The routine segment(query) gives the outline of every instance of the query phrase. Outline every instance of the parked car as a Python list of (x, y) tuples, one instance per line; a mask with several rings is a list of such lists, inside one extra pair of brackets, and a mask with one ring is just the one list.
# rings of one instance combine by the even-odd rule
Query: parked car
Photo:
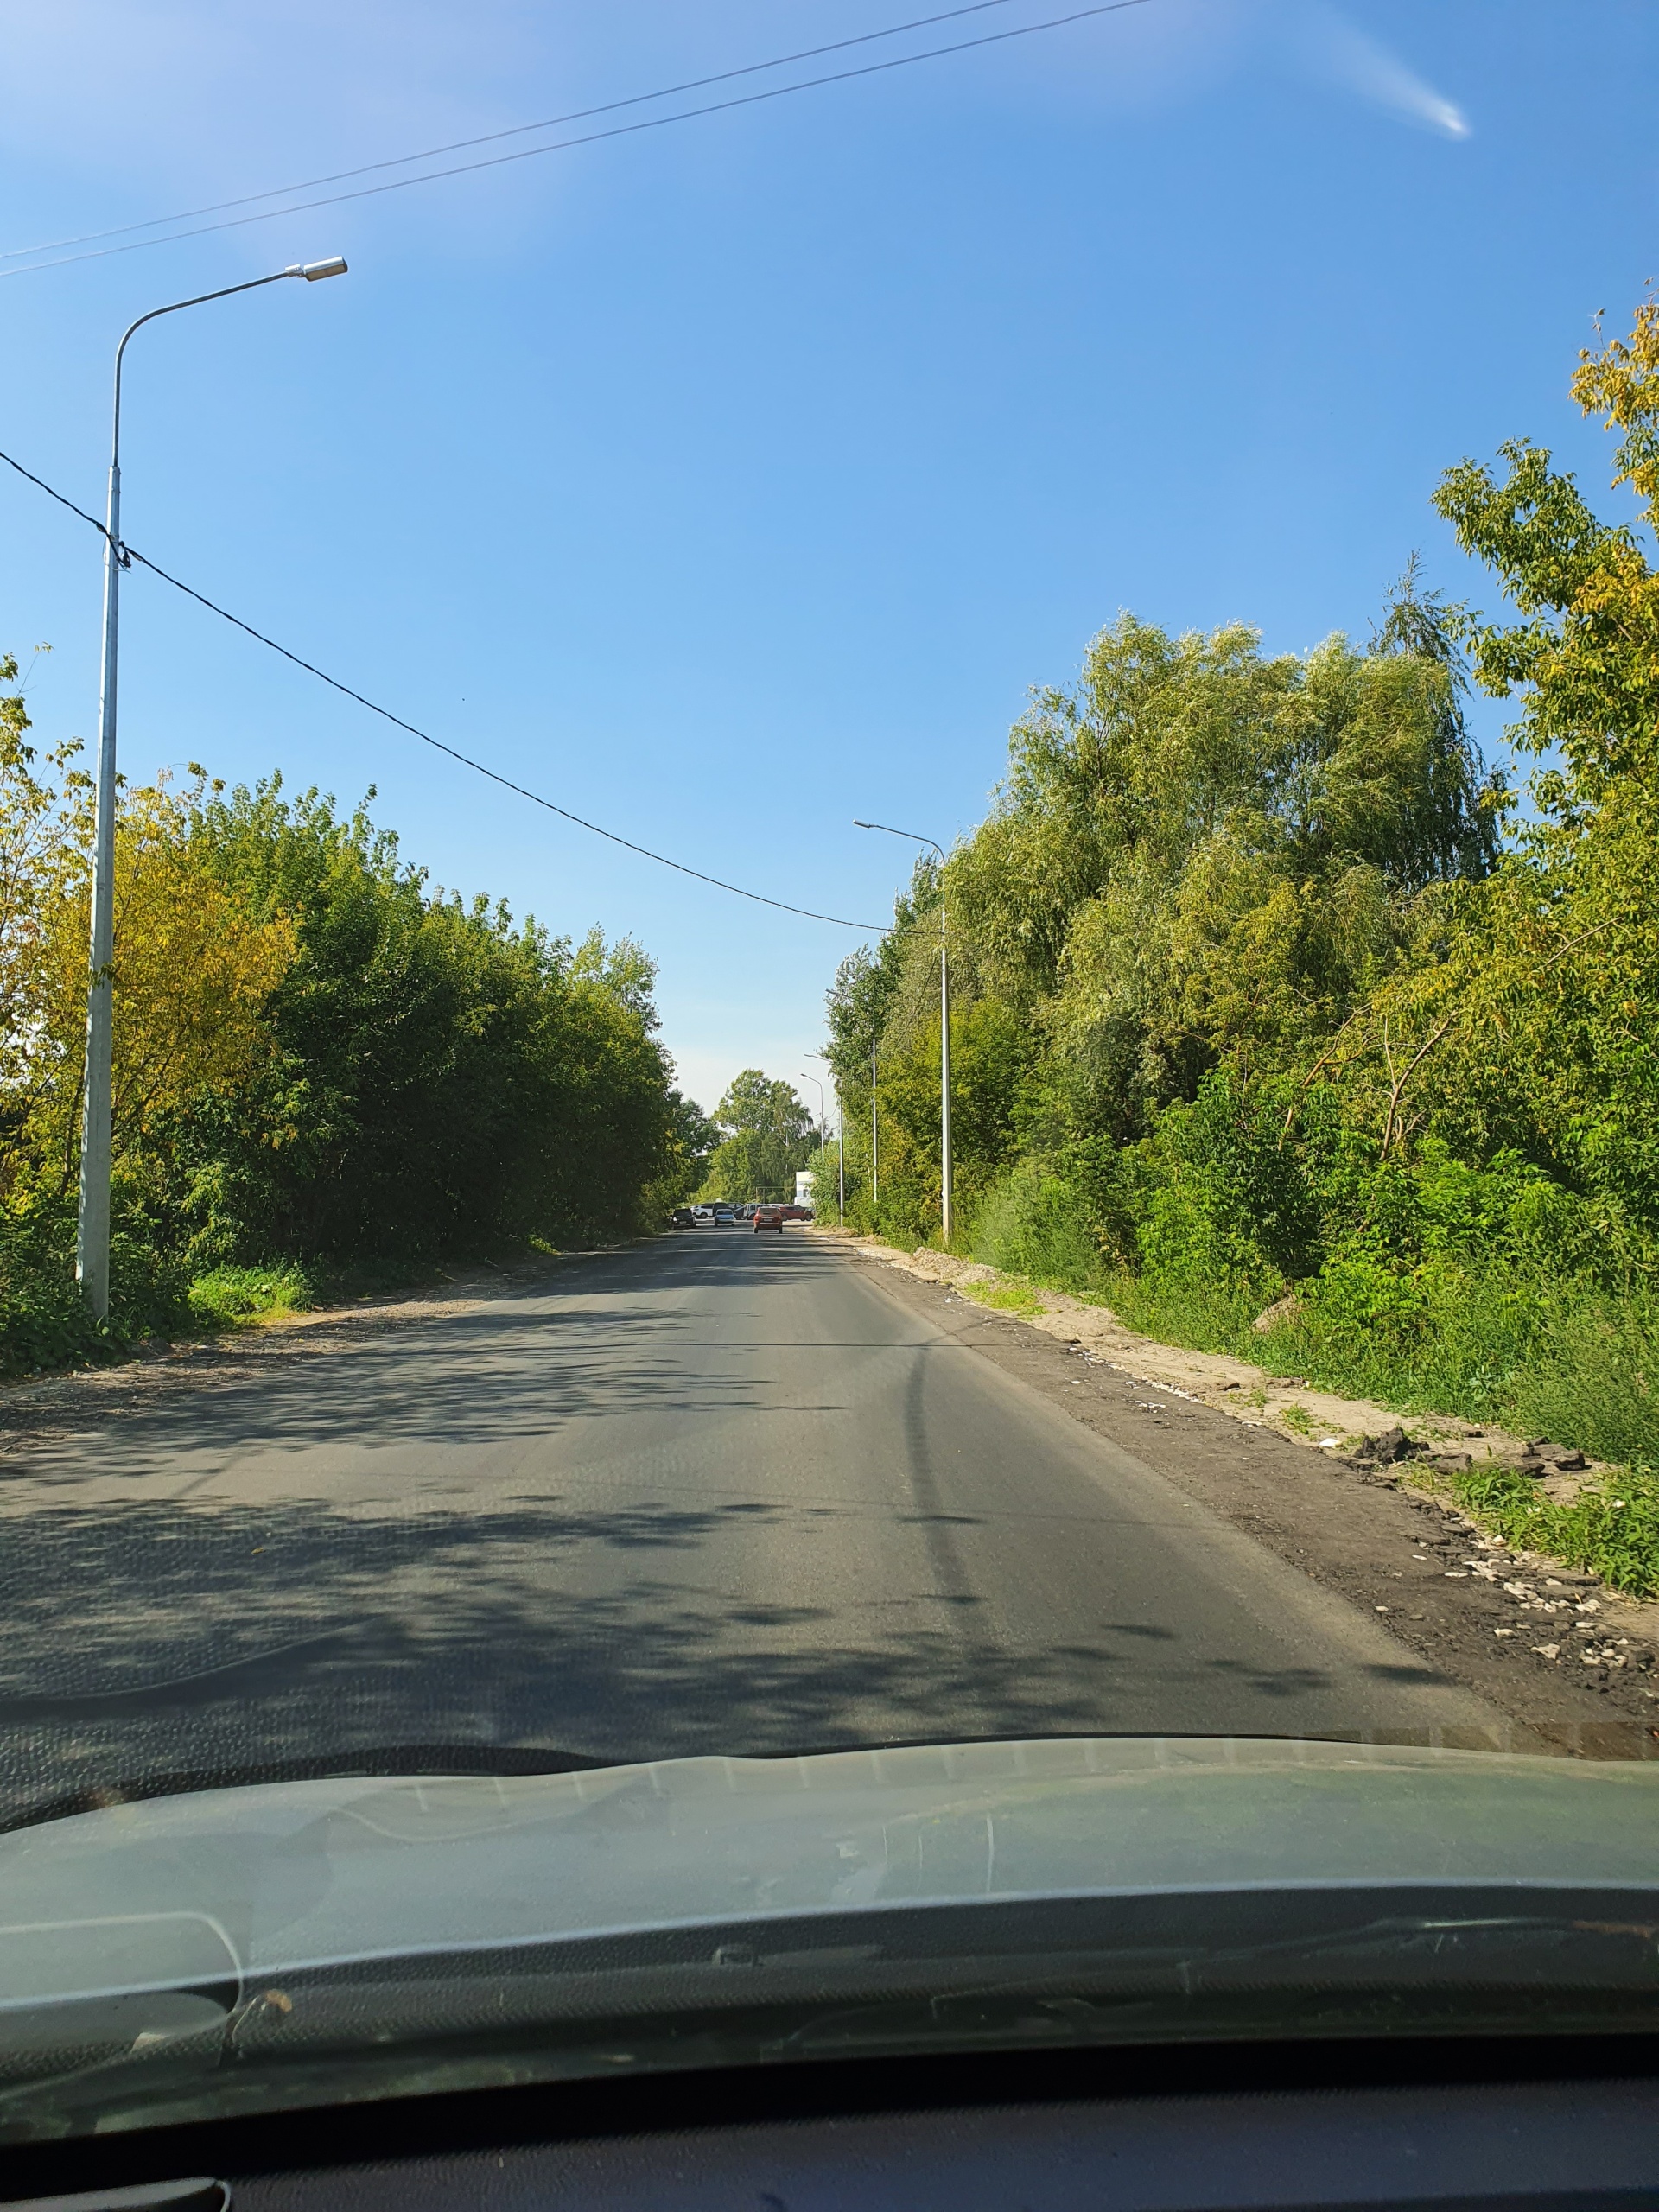
[(787, 1221), (810, 1222), (813, 1218), (812, 1211), (806, 1206), (793, 1203), (783, 1205), (779, 1210), (782, 1219)]
[(712, 1224), (715, 1216), (715, 1207), (707, 1204), (698, 1204), (690, 1209), (693, 1218), (693, 1225), (698, 1226)]
[(731, 1205), (722, 1202), (715, 1204), (713, 1209), (713, 1219), (715, 1226), (734, 1225), (734, 1213)]
[(785, 1210), (780, 1205), (762, 1204), (753, 1209), (754, 1231), (758, 1233), (766, 1230), (773, 1230), (782, 1234)]
[(674, 1208), (671, 1217), (671, 1225), (677, 1229), (690, 1228), (696, 1225), (696, 1217), (692, 1209), (683, 1206)]

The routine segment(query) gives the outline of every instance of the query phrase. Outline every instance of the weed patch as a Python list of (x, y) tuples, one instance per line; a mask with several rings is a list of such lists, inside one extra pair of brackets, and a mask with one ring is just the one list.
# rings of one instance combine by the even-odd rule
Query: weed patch
[(214, 1330), (245, 1325), (271, 1313), (307, 1310), (314, 1302), (313, 1288), (303, 1272), (292, 1265), (267, 1268), (222, 1267), (196, 1277), (190, 1285), (187, 1300), (191, 1321), (198, 1329)]
[(1030, 1284), (1016, 1281), (992, 1284), (976, 1283), (962, 1286), (962, 1294), (982, 1306), (1027, 1319), (1042, 1316), (1048, 1309), (1042, 1305)]
[(1647, 1466), (1625, 1468), (1606, 1478), (1604, 1490), (1586, 1491), (1572, 1504), (1557, 1503), (1541, 1492), (1535, 1479), (1511, 1468), (1481, 1469), (1440, 1478), (1436, 1485), (1448, 1487), (1467, 1510), (1510, 1543), (1556, 1558), (1568, 1565), (1599, 1574), (1611, 1586), (1639, 1597), (1659, 1597), (1659, 1473)]

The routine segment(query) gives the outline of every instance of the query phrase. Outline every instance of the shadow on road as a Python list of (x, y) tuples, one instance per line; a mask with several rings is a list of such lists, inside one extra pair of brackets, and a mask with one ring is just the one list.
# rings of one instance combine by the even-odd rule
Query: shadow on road
[[(156, 1775), (230, 1773), (430, 1745), (542, 1746), (595, 1762), (1111, 1729), (1316, 1731), (1338, 1708), (1331, 1675), (1274, 1639), (1254, 1638), (1260, 1665), (1209, 1635), (1185, 1584), (1140, 1608), (1123, 1547), (1093, 1488), (1058, 1497), (1036, 1624), (1007, 1628), (996, 1567), (1012, 1525), (995, 1492), (965, 1510), (956, 1445), (938, 1442), (925, 1381), (969, 1354), (824, 1282), (818, 1304), (736, 1298), (770, 1283), (817, 1283), (842, 1264), (823, 1246), (753, 1249), (708, 1240), (619, 1255), (518, 1297), (241, 1366), (229, 1354), (221, 1382), (80, 1408), (59, 1433), (19, 1437), (29, 1412), (8, 1409), (13, 1452), (0, 1486), (0, 1818), (78, 1793), (122, 1792)], [(832, 1413), (866, 1361), (880, 1363), (893, 1454), (863, 1500), (770, 1494), (723, 1458), (753, 1414)], [(703, 1488), (664, 1499), (637, 1470), (607, 1492), (613, 1420), (645, 1412), (676, 1436), (694, 1414), (735, 1417), (704, 1449)], [(749, 1583), (744, 1532), (772, 1527), (774, 1558), (808, 1560), (785, 1595)], [(382, 1452), (369, 1480), (328, 1491), (328, 1448)], [(835, 1519), (856, 1513), (868, 1548), (836, 1548)], [(574, 1422), (589, 1424), (581, 1446), (550, 1459), (545, 1445)], [(526, 1471), (480, 1456), (504, 1443), (541, 1455)], [(289, 1452), (295, 1463), (259, 1485), (245, 1471)], [(861, 1584), (856, 1560), (881, 1561), (880, 1590)]]
[[(0, 1817), (49, 1797), (130, 1787), (151, 1772), (212, 1773), (419, 1744), (546, 1745), (597, 1759), (770, 1752), (883, 1740), (1080, 1731), (1113, 1725), (1114, 1683), (1128, 1669), (1145, 1694), (1145, 1643), (1175, 1632), (1103, 1623), (1096, 1637), (1014, 1655), (958, 1635), (950, 1595), (918, 1589), (912, 1610), (938, 1624), (885, 1624), (861, 1645), (855, 1626), (820, 1608), (750, 1599), (712, 1605), (651, 1566), (600, 1596), (550, 1586), (562, 1561), (587, 1547), (661, 1556), (696, 1550), (728, 1520), (775, 1509), (647, 1507), (588, 1512), (545, 1500), (467, 1520), (451, 1515), (366, 1520), (298, 1502), (270, 1510), (152, 1505), (46, 1512), (9, 1524), (0, 1585)], [(1189, 1702), (1204, 1673), (1171, 1654), (1169, 1680), (1185, 1675)], [(1259, 1680), (1257, 1694), (1294, 1694), (1303, 1683)]]

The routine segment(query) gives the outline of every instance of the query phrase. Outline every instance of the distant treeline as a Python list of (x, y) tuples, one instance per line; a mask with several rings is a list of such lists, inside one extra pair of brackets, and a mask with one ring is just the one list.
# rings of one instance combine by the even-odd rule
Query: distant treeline
[(812, 1115), (786, 1080), (768, 1078), (761, 1070), (748, 1068), (734, 1078), (702, 1131), (700, 1141), (708, 1155), (697, 1198), (706, 1201), (787, 1200), (794, 1197), (796, 1172), (807, 1164), (814, 1146)]
[(0, 1081), (0, 1363), (12, 1372), (245, 1306), (297, 1297), (327, 1276), (396, 1277), (438, 1260), (624, 1234), (653, 1224), (702, 1171), (689, 1150), (702, 1123), (672, 1088), (671, 1068), (655, 1035), (652, 963), (633, 943), (563, 940), (489, 902), (436, 895), (362, 808), (345, 817), (315, 791), (289, 799), (279, 781), (230, 791), (194, 770), (188, 785), (124, 791), (117, 842), (113, 1311), (108, 1331), (94, 1327), (75, 1293), (73, 1259), (86, 1012), (92, 787), (73, 747), (35, 752), (21, 696), (0, 697), (0, 985), (4, 1016)]
[[(921, 867), (879, 952), (845, 963), (830, 998), (832, 1053), (846, 1109), (852, 1219), (911, 1241), (938, 1231), (938, 944), (944, 894), (950, 956), (957, 1190), (967, 1246), (1035, 1278), (1095, 1292), (1153, 1332), (1204, 1344), (1249, 1347), (1276, 1370), (1531, 1428), (1626, 1461), (1659, 1457), (1659, 588), (1637, 530), (1602, 523), (1545, 450), (1515, 442), (1496, 471), (1470, 461), (1447, 474), (1434, 498), (1465, 550), (1491, 566), (1515, 614), (1491, 622), (1427, 590), (1414, 561), (1363, 647), (1336, 636), (1306, 656), (1267, 656), (1248, 627), (1177, 637), (1124, 615), (1093, 641), (1074, 687), (1039, 692), (1012, 734), (1009, 772), (987, 821), (938, 868)], [(1659, 307), (1646, 306), (1630, 340), (1581, 358), (1573, 394), (1619, 435), (1615, 478), (1659, 527)], [(1466, 683), (1522, 702), (1511, 742), (1537, 764), (1522, 792), (1482, 764), (1464, 721)], [(880, 1131), (879, 1204), (869, 1194), (871, 1043)]]

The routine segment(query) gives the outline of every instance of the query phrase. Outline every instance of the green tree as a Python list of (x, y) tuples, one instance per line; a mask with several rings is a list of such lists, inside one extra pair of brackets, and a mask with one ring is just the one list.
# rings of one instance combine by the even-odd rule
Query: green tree
[(649, 1192), (645, 1212), (659, 1220), (693, 1196), (707, 1179), (710, 1158), (721, 1138), (715, 1124), (696, 1103), (686, 1097), (676, 1088), (668, 1092), (669, 1155), (667, 1166)]
[(376, 829), (363, 808), (343, 818), (315, 791), (289, 801), (278, 780), (204, 801), (193, 835), (217, 868), (271, 910), (296, 917), (296, 957), (266, 1002), (272, 1050), (253, 1081), (233, 1099), (179, 1116), (172, 1134), (173, 1189), (181, 1219), (203, 1256), (283, 1255), (401, 1263), (530, 1235), (558, 1241), (628, 1230), (649, 1211), (646, 1195), (671, 1167), (673, 1138), (667, 1063), (655, 1039), (638, 949), (589, 938), (578, 961), (566, 942), (486, 901), (428, 895), (423, 872), (401, 861), (395, 836)]
[(769, 1078), (760, 1070), (748, 1069), (735, 1077), (715, 1110), (715, 1123), (725, 1135), (711, 1157), (700, 1197), (741, 1203), (752, 1199), (783, 1199), (792, 1196), (794, 1173), (805, 1164), (812, 1145), (813, 1116), (788, 1082)]
[[(1488, 692), (1522, 702), (1512, 740), (1544, 763), (1529, 781), (1536, 814), (1484, 900), (1458, 912), (1441, 971), (1423, 980), (1448, 1028), (1442, 1088), (1478, 1098), (1492, 1134), (1520, 1144), (1611, 1208), (1605, 1230), (1617, 1245), (1622, 1223), (1659, 1235), (1659, 580), (1633, 527), (1599, 520), (1571, 476), (1554, 470), (1548, 452), (1521, 439), (1503, 447), (1503, 475), (1471, 460), (1447, 473), (1435, 499), (1466, 550), (1489, 563), (1521, 620), (1466, 622), (1476, 678)], [(1612, 482), (1633, 493), (1647, 528), (1659, 527), (1659, 302), (1641, 308), (1630, 339), (1582, 355), (1572, 387), (1580, 406), (1618, 437)]]

